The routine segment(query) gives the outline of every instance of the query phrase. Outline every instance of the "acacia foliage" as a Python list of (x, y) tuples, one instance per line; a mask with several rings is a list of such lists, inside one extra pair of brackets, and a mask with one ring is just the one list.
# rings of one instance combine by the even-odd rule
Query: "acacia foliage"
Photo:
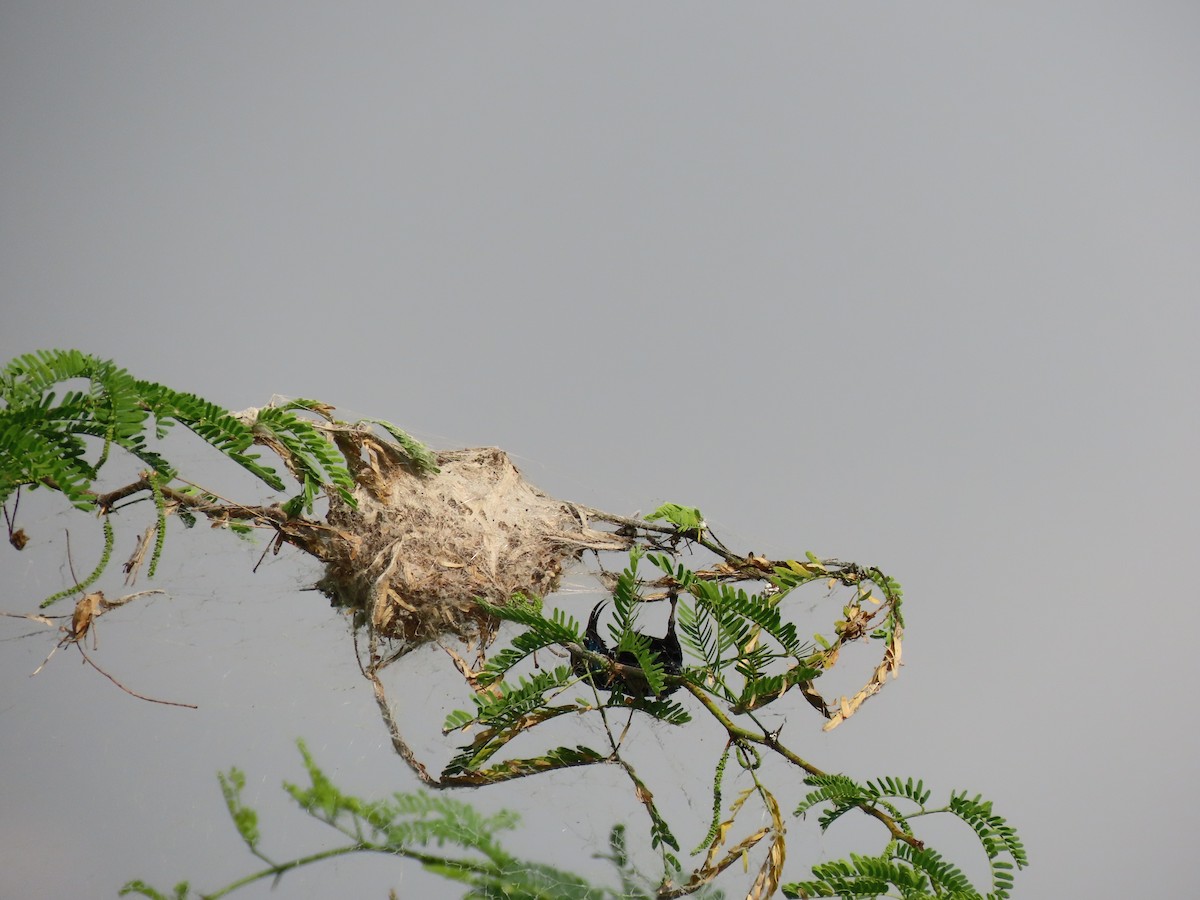
[[(408, 754), (404, 759), (438, 788), (495, 784), (562, 768), (603, 764), (621, 766), (647, 816), (649, 844), (661, 859), (661, 872), (647, 882), (658, 897), (705, 893), (717, 876), (755, 851), (762, 857), (747, 895), (1009, 898), (1015, 872), (1029, 863), (1017, 832), (984, 799), (953, 791), (945, 805), (931, 808), (924, 782), (888, 777), (862, 782), (823, 770), (794, 752), (757, 717), (763, 708), (799, 695), (835, 728), (900, 672), (903, 620), (901, 586), (877, 568), (817, 557), (777, 560), (731, 552), (709, 532), (699, 509), (666, 503), (644, 521), (609, 517), (638, 542), (612, 586), (614, 655), (590, 651), (576, 619), (534, 597), (480, 608), (519, 629), (479, 670), (465, 670), (474, 708), (447, 714), (444, 732), (473, 734), (434, 779)], [(163, 551), (168, 513), (191, 525), (198, 514), (238, 531), (261, 525), (309, 550), (296, 536), (322, 528), (316, 503), (333, 494), (353, 506), (356, 468), (327, 405), (302, 399), (234, 415), (192, 394), (135, 378), (115, 364), (73, 350), (26, 353), (0, 370), (0, 495), (14, 548), (28, 539), (14, 521), (21, 490), (50, 489), (80, 510), (98, 513), (106, 543), (99, 563), (88, 576), (42, 602), (44, 606), (87, 589), (110, 564), (114, 516), (132, 496), (152, 497), (156, 520), (146, 532), (151, 575)], [(609, 857), (621, 872), (622, 894), (593, 887), (575, 876), (506, 857), (493, 836), (513, 819), (483, 820), (464, 804), (420, 794), (371, 803), (342, 795), (304, 752), (311, 788), (287, 788), (305, 811), (354, 839), (349, 848), (279, 864), (228, 888), (342, 852), (379, 851), (416, 859), (432, 871), (469, 885), (468, 896), (649, 896), (628, 865), (625, 832), (613, 831)], [(634, 715), (682, 728), (701, 715), (723, 727), (728, 741), (712, 769), (713, 814), (694, 865), (685, 867), (676, 830), (659, 809), (648, 786), (621, 750)], [(787, 828), (775, 790), (759, 774), (766, 753), (800, 770), (811, 791), (793, 812), (800, 818), (817, 809), (823, 831), (852, 810), (878, 820), (886, 837), (882, 851), (819, 864), (807, 880), (783, 883)], [(162, 437), (180, 423), (271, 491), (288, 495), (273, 506), (236, 504), (186, 482), (149, 439)], [(974, 833), (990, 864), (986, 893), (917, 836), (913, 822), (934, 813), (954, 816)], [(608, 746), (552, 746), (519, 758), (503, 756), (513, 740), (567, 714), (599, 715)], [(690, 656), (680, 672), (668, 671), (637, 624), (644, 603), (679, 596), (679, 633)], [(860, 692), (830, 703), (817, 688), (820, 678), (838, 664), (843, 647), (863, 640), (880, 648), (880, 658)], [(805, 637), (786, 611), (789, 595), (812, 584), (848, 593), (830, 629)], [(242, 776), (234, 769), (220, 780), (231, 815), (250, 852), (262, 858), (255, 814), (240, 799)], [(435, 454), (392, 424), (370, 419), (359, 426), (381, 428), (393, 451), (430, 477), (438, 472)], [(135, 483), (101, 494), (97, 482), (114, 452), (124, 452), (146, 467)], [(574, 664), (530, 671), (529, 658), (542, 648), (561, 648)], [(722, 791), (730, 758), (748, 777), (751, 785), (729, 802)], [(681, 546), (702, 546), (718, 558), (706, 568), (690, 568), (678, 559)], [(447, 858), (418, 850), (434, 839), (482, 856)], [(142, 883), (130, 883), (126, 891), (165, 897)], [(262, 460), (266, 448), (287, 473)], [(617, 712), (630, 716), (623, 729), (613, 725)], [(635, 676), (641, 688), (621, 690)], [(759, 816), (740, 814), (755, 805)]]

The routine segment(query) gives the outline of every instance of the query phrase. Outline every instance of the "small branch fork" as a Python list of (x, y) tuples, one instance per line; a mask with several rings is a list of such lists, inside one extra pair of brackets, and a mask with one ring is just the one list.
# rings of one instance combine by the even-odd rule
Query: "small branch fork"
[[(695, 685), (685, 682), (685, 687), (725, 729), (731, 741), (741, 744), (750, 743), (765, 747), (812, 775), (826, 775), (827, 773), (785, 746), (779, 740), (778, 731), (757, 733), (745, 729), (733, 722), (707, 693)], [(859, 803), (859, 808), (866, 814), (878, 819), (888, 830), (893, 839), (902, 841), (918, 850), (924, 850), (924, 843), (901, 829), (894, 818), (876, 807)]]

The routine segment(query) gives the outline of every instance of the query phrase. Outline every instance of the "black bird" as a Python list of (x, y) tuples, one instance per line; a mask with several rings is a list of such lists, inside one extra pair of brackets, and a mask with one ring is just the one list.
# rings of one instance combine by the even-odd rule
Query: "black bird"
[[(609, 669), (598, 663), (582, 657), (576, 657), (573, 661), (573, 670), (576, 675), (591, 682), (601, 689), (610, 690), (616, 675)], [(613, 655), (600, 635), (598, 628), (598, 618), (603, 607), (609, 600), (604, 599), (594, 607), (589, 617), (584, 638), (584, 646), (586, 650), (612, 660)]]
[[(637, 675), (616, 672), (581, 658), (574, 661), (574, 670), (577, 675), (589, 680), (602, 690), (620, 689), (631, 696), (646, 697), (655, 696), (644, 678)], [(676, 631), (676, 614), (677, 594), (673, 589), (668, 597), (671, 607), (665, 637), (648, 636), (648, 649), (661, 663), (665, 673), (671, 675), (682, 674), (683, 653)], [(607, 598), (596, 605), (590, 615), (585, 633), (584, 646), (589, 651), (603, 656), (621, 665), (638, 669), (638, 663), (635, 655), (627, 650), (616, 655), (605, 643), (599, 632), (598, 622), (601, 611), (607, 602)], [(667, 685), (660, 696), (665, 696), (678, 690), (678, 685)]]

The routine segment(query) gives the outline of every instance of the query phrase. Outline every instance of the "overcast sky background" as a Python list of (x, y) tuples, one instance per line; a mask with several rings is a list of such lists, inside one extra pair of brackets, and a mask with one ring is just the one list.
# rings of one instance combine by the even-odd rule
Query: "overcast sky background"
[[(729, 544), (778, 556), (815, 552), (881, 566), (905, 586), (909, 630), (903, 677), (829, 736), (803, 704), (788, 710), (787, 739), (817, 764), (863, 777), (918, 774), (937, 791), (982, 791), (1023, 835), (1034, 865), (1017, 879), (1018, 898), (1186, 896), (1200, 800), (1195, 678), (1198, 415), (1196, 343), (1200, 324), (1200, 8), (1192, 3), (566, 4), (2, 3), (0, 21), (0, 361), (36, 348), (77, 347), (237, 410), (278, 394), (317, 397), (353, 414), (386, 417), (438, 447), (500, 445), (548, 492), (627, 514), (671, 500), (700, 506)], [(202, 706), (184, 711), (134, 701), (64, 651), (31, 680), (54, 638), (14, 619), (0, 629), (0, 896), (108, 897), (129, 877), (211, 890), (256, 868), (225, 817), (214, 773), (235, 763), (247, 771), (270, 853), (305, 852), (328, 844), (283, 801), (278, 782), (303, 777), (292, 742), (301, 736), (342, 786), (372, 796), (412, 788), (352, 660), (344, 625), (308, 585), (315, 567), (287, 552), (251, 576), (259, 547), (200, 532), (175, 536), (157, 584), (172, 594), (104, 617), (96, 660), (136, 690)], [(565, 868), (602, 876), (591, 856), (615, 820), (646, 825), (620, 778), (592, 771), (469, 796), (484, 807), (518, 806), (532, 826), (511, 845)], [(22, 521), (37, 543), (24, 554), (0, 550), (0, 610), (20, 613), (65, 583), (63, 528), (83, 561), (87, 521), (29, 504)], [(454, 888), (395, 861), (345, 859), (236, 896), (456, 896)], [(719, 754), (719, 740), (690, 741), (662, 725), (638, 737), (662, 788), (688, 770), (672, 753)], [(449, 703), (419, 671), (443, 665), (434, 654), (410, 658), (405, 715), (435, 731)], [(795, 819), (789, 824), (789, 881), (848, 845)], [(679, 803), (706, 823), (704, 785)], [(870, 851), (883, 837), (867, 827), (849, 845)]]

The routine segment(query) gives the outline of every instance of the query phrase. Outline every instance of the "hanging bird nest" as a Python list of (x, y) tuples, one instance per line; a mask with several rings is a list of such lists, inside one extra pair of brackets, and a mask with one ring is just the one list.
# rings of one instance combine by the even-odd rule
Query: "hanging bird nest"
[(628, 537), (590, 528), (586, 514), (573, 504), (552, 498), (525, 480), (506, 453), (496, 448), (479, 448), (437, 453), (437, 473), (421, 470), (412, 459), (368, 432), (348, 432), (335, 437), (355, 475), (355, 507), (334, 496), (326, 521), (345, 538), (326, 546), (326, 574), (319, 586), (339, 605), (352, 608), (381, 636), (417, 643), (448, 633), (469, 637), (494, 624), (475, 601), (481, 599), (502, 606), (516, 594), (543, 596), (557, 590), (564, 570), (586, 551), (626, 550), (632, 545)]

